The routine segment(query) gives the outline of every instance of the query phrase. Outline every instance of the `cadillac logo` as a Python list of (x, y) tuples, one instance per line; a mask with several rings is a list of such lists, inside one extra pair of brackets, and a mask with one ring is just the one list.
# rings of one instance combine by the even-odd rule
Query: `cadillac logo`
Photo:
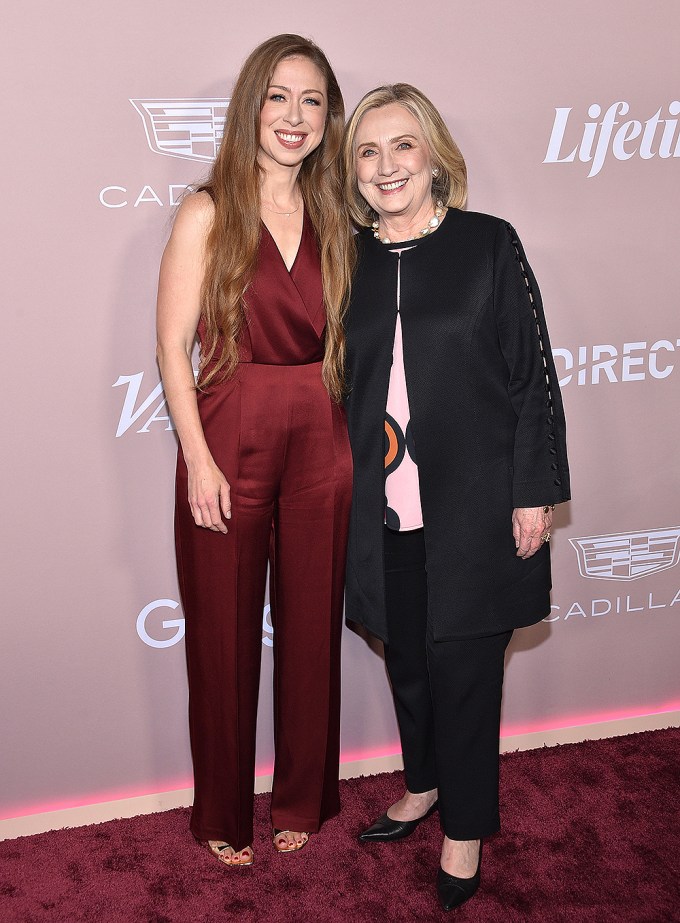
[(621, 580), (629, 581), (667, 569), (677, 564), (680, 559), (680, 526), (675, 528), (575, 538), (569, 540), (577, 554), (580, 574), (584, 577), (598, 579)]
[(142, 118), (150, 148), (155, 152), (180, 158), (208, 162), (214, 161), (222, 137), (229, 98), (215, 99), (177, 99), (153, 100), (131, 99), (130, 101)]

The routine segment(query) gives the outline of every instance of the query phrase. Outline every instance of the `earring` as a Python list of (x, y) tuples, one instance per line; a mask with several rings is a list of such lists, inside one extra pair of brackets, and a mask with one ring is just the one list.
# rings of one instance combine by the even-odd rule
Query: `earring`
[(440, 170), (439, 172), (439, 167), (434, 167), (432, 170), (432, 175), (434, 178), (438, 177)]

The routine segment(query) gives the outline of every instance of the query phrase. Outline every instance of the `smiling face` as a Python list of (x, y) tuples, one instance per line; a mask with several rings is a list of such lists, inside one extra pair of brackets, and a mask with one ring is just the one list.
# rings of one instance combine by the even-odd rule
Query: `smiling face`
[(319, 146), (323, 138), (328, 108), (326, 80), (320, 70), (307, 58), (299, 56), (283, 59), (276, 67), (260, 115), (260, 144), (257, 162), (266, 170), (282, 167), (299, 167), (304, 159)]
[(406, 220), (416, 220), (421, 215), (429, 217), (432, 209), (432, 160), (428, 143), (418, 120), (400, 103), (391, 103), (380, 108), (368, 110), (357, 127), (355, 138), (355, 164), (358, 189), (371, 208), (381, 217), (400, 217)]

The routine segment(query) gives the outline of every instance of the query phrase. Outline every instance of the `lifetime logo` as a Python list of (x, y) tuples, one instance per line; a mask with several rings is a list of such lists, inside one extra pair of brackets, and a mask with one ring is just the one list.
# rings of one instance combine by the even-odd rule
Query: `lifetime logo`
[(662, 117), (662, 107), (644, 121), (633, 119), (621, 122), (617, 117), (627, 115), (631, 107), (623, 100), (610, 105), (603, 114), (602, 107), (595, 102), (588, 108), (588, 117), (594, 121), (584, 121), (580, 141), (569, 151), (574, 138), (563, 147), (573, 107), (560, 107), (555, 109), (555, 116), (546, 154), (543, 163), (573, 163), (577, 158), (582, 162), (591, 164), (588, 179), (599, 174), (610, 151), (615, 159), (625, 162), (637, 155), (645, 161), (657, 156), (663, 159), (680, 158), (680, 137), (677, 117), (680, 113), (680, 101), (675, 100), (668, 105), (666, 117)]

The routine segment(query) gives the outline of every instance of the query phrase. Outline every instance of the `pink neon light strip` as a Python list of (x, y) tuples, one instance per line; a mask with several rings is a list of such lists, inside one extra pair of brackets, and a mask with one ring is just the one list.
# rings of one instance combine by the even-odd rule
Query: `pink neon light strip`
[(533, 733), (543, 733), (573, 727), (580, 727), (612, 721), (631, 719), (652, 716), (680, 710), (680, 701), (654, 706), (653, 710), (632, 713), (627, 710), (610, 710), (587, 715), (572, 716), (552, 719), (548, 722), (522, 725), (510, 725), (502, 724), (501, 731), (501, 739), (508, 737)]
[[(0, 816), (0, 820), (22, 817), (87, 806), (166, 792), (180, 791), (192, 787), (193, 782), (191, 778), (163, 783), (159, 783), (153, 792), (143, 791), (136, 789), (119, 789), (50, 802), (45, 802), (14, 808), (5, 808)], [(653, 716), (680, 710), (680, 701), (673, 701), (661, 705), (653, 706), (648, 710), (631, 712), (630, 710), (610, 710), (587, 715), (569, 716), (524, 725), (503, 725), (501, 731), (501, 739), (514, 736), (533, 733), (543, 733), (573, 727), (579, 727), (611, 721)], [(359, 751), (343, 751), (341, 758), (342, 763), (399, 755), (400, 749), (398, 742), (386, 747)], [(256, 777), (271, 775), (274, 766), (265, 764), (257, 767)]]

